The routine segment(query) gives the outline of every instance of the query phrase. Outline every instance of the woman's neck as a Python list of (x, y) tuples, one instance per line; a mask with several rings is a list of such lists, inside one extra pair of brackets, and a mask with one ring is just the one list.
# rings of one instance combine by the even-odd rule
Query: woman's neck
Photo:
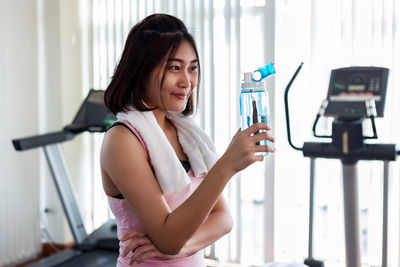
[(160, 110), (161, 109), (156, 109), (152, 111), (154, 115), (157, 122), (161, 128), (161, 129), (166, 130), (168, 127), (170, 123), (166, 118), (166, 111)]

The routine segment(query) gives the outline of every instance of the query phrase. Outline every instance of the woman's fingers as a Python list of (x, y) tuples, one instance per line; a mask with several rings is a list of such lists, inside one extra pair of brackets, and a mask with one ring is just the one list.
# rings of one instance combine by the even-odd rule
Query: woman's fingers
[(159, 256), (160, 253), (156, 249), (153, 244), (146, 244), (137, 248), (133, 253), (130, 259), (130, 265), (134, 263), (138, 263), (142, 262), (147, 259), (152, 257)]
[(148, 237), (142, 232), (137, 230), (134, 230), (129, 232), (122, 236), (120, 240), (126, 243), (124, 248), (121, 253), (121, 256), (125, 257), (131, 252), (132, 254), (129, 265), (131, 265), (134, 263), (138, 263), (150, 258), (163, 256), (163, 254), (153, 245)]
[(251, 126), (244, 131), (243, 132), (244, 135), (250, 136), (250, 139), (252, 143), (257, 143), (263, 140), (267, 140), (271, 142), (275, 142), (274, 137), (266, 130), (270, 130), (270, 127), (267, 125), (263, 123), (256, 123)]
[(144, 245), (149, 244), (151, 243), (149, 239), (148, 238), (143, 236), (144, 237), (135, 237), (127, 241), (125, 246), (122, 252), (121, 253), (121, 257), (122, 255), (124, 257), (128, 255), (130, 251), (136, 251), (137, 248)]
[(252, 142), (257, 143), (255, 142), (259, 142), (263, 140), (269, 140), (270, 142), (274, 142), (274, 138), (267, 132), (259, 132), (261, 133), (254, 134), (254, 135), (250, 137), (252, 141)]
[(243, 131), (242, 132), (247, 135), (250, 135), (254, 133), (262, 130), (266, 130), (267, 131), (272, 129), (266, 124), (264, 123), (255, 123)]
[(262, 140), (267, 140), (274, 143), (274, 139), (267, 131), (272, 130), (267, 124), (263, 123), (257, 123), (252, 125), (248, 128), (243, 131), (239, 130), (232, 139), (226, 151), (222, 157), (221, 156), (222, 160), (226, 162), (228, 169), (232, 175), (246, 168), (250, 165), (257, 161), (263, 161), (264, 157), (261, 155), (257, 155), (257, 152), (272, 152), (275, 150), (271, 147), (265, 146), (260, 144)]
[(137, 230), (133, 230), (129, 232), (124, 234), (125, 235), (121, 236), (120, 241), (124, 242), (128, 242), (127, 243), (121, 254), (122, 256), (126, 256), (129, 252), (130, 251), (144, 242), (145, 242), (145, 239), (143, 239), (145, 235), (143, 232)]
[(255, 148), (255, 152), (273, 152), (275, 151), (274, 148), (268, 145), (257, 145)]

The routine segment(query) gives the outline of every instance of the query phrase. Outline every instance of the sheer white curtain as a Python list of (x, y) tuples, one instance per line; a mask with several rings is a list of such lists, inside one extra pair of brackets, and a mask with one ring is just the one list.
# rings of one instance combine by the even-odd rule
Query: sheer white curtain
[[(297, 145), (301, 146), (303, 141), (312, 141), (312, 124), (321, 102), (326, 96), (331, 69), (352, 66), (382, 66), (390, 69), (390, 74), (386, 102), (385, 117), (377, 122), (379, 143), (399, 143), (400, 131), (397, 115), (400, 111), (400, 56), (400, 2), (393, 0), (333, 0), (329, 1), (305, 0), (276, 0), (276, 58), (278, 73), (276, 80), (276, 103), (283, 103), (283, 91), (291, 75), (301, 61), (305, 62), (303, 69), (291, 90), (289, 100), (291, 107), (292, 134)], [(309, 160), (302, 157), (301, 153), (293, 151), (287, 144), (285, 133), (283, 105), (276, 104), (276, 132), (279, 151), (276, 155), (276, 185), (275, 189), (276, 201), (276, 258), (298, 260), (306, 255), (308, 212)], [(314, 256), (325, 259), (329, 263), (344, 266), (344, 241), (341, 172), (340, 162), (333, 160), (317, 160), (316, 185), (315, 249)], [(362, 262), (368, 265), (379, 265), (381, 260), (382, 230), (382, 162), (358, 162), (359, 186)], [(399, 262), (399, 163), (391, 163), (389, 191), (389, 266), (398, 266)], [(330, 133), (330, 120), (320, 121), (318, 131)]]

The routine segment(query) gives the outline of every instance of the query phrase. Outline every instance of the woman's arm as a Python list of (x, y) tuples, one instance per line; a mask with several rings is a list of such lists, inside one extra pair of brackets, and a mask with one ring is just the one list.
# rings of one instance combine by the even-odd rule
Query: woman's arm
[(233, 221), (228, 207), (222, 195), (221, 196), (214, 207), (212, 211), (204, 223), (200, 228), (189, 240), (184, 246), (179, 253), (181, 255), (190, 255), (212, 244), (223, 236), (229, 233), (233, 226)]
[(255, 152), (272, 151), (268, 146), (261, 146), (255, 144), (263, 139), (274, 140), (265, 132), (255, 135), (251, 134), (260, 130), (270, 130), (266, 124), (257, 123), (243, 131), (238, 131), (225, 153), (216, 163), (190, 197), (171, 213), (147, 160), (147, 154), (143, 147), (137, 139), (133, 138), (129, 130), (121, 127), (114, 127), (105, 135), (101, 155), (102, 172), (109, 176), (128, 202), (155, 247), (165, 254), (178, 254), (184, 246), (202, 226), (219, 198), (226, 184), (233, 175), (256, 161), (263, 161), (263, 156), (255, 155)]
[[(178, 254), (173, 256), (172, 257), (179, 257), (191, 255), (212, 244), (221, 237), (230, 232), (233, 224), (231, 215), (223, 196), (221, 196), (203, 225), (200, 228), (184, 246)], [(120, 239), (122, 241), (126, 241), (127, 243), (121, 254), (123, 256), (127, 256), (132, 250), (131, 262), (142, 262), (149, 258), (156, 257), (171, 257), (162, 253), (155, 248), (151, 241), (146, 238), (143, 233), (142, 233), (135, 230), (128, 233)]]

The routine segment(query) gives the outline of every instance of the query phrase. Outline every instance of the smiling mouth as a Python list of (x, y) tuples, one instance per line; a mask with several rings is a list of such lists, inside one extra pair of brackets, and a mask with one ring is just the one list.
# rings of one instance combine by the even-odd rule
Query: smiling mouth
[(185, 99), (186, 98), (186, 94), (172, 93), (173, 96), (179, 99)]

